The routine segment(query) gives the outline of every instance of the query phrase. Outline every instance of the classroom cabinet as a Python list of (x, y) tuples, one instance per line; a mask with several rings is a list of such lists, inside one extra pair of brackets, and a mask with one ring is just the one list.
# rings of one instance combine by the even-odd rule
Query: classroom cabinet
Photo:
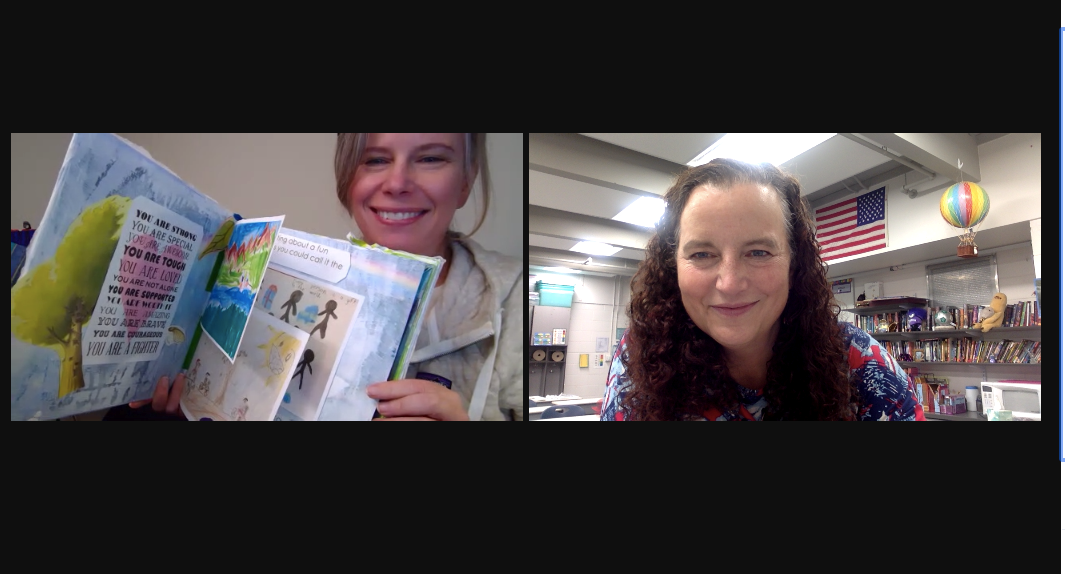
[[(533, 396), (542, 396), (563, 394), (565, 385), (565, 369), (567, 348), (566, 339), (569, 329), (571, 307), (533, 306), (532, 312), (529, 355), (528, 360), (529, 386), (529, 394)], [(549, 334), (547, 340), (541, 335)]]

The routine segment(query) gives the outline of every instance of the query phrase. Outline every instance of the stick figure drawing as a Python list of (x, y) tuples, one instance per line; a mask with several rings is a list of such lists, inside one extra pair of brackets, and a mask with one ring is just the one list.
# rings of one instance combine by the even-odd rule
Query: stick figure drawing
[(310, 333), (311, 337), (319, 328), (321, 332), (320, 339), (324, 339), (326, 335), (326, 330), (329, 318), (337, 319), (335, 312), (338, 303), (334, 300), (330, 300), (326, 304), (325, 310), (318, 314), (318, 316), (325, 315), (325, 318), (318, 324), (314, 327)]
[(313, 374), (313, 369), (311, 365), (314, 359), (314, 354), (312, 350), (306, 348), (302, 358), (297, 365), (297, 370), (291, 379), (295, 379), (296, 374), (300, 376), (300, 380), (298, 388), (302, 390), (302, 386), (304, 371), (304, 367), (308, 370), (310, 374)]
[(292, 292), (289, 298), (281, 307), (285, 312), (281, 319), (287, 323), (289, 322), (289, 318), (290, 311), (294, 317), (297, 313), (296, 305), (302, 297), (302, 291), (296, 290)]

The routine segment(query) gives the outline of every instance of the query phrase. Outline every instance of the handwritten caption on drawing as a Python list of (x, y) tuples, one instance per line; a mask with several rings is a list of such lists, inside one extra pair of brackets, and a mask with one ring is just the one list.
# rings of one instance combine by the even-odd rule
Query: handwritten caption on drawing
[(92, 317), (86, 328), (83, 362), (87, 365), (152, 360), (158, 357), (168, 338), (169, 329), (203, 234), (201, 226), (143, 197), (138, 197), (132, 201)]
[[(287, 274), (280, 274), (291, 281), (293, 290), (297, 290), (307, 294), (309, 297), (308, 301), (314, 301), (332, 299), (336, 300), (344, 305), (356, 304), (362, 300), (360, 296), (349, 295), (317, 285), (308, 283), (301, 279)], [(281, 273), (275, 270), (274, 273)]]
[(296, 270), (332, 283), (338, 283), (346, 277), (350, 266), (350, 255), (346, 250), (332, 248), (322, 244), (279, 233), (275, 243), (271, 261), (283, 266)]

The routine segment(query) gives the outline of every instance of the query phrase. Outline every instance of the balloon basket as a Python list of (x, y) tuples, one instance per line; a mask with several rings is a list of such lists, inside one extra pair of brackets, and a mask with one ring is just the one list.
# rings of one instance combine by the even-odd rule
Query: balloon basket
[(959, 245), (957, 249), (957, 256), (964, 258), (972, 258), (977, 256), (977, 250), (975, 245)]

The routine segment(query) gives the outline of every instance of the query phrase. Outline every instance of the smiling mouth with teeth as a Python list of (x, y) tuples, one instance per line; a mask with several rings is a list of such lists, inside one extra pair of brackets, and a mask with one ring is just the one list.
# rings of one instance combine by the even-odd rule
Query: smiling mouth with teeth
[(412, 211), (406, 211), (402, 212), (398, 211), (385, 211), (374, 209), (372, 209), (374, 213), (383, 219), (393, 221), (400, 221), (414, 218), (428, 212), (426, 210)]

